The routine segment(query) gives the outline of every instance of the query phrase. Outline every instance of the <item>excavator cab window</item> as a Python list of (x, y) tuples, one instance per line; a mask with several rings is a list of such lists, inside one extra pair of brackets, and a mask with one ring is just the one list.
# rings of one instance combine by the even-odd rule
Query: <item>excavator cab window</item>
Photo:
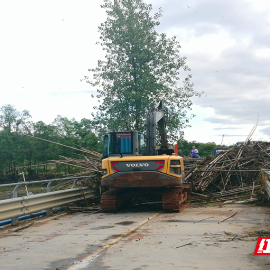
[(132, 134), (130, 133), (116, 133), (111, 135), (115, 135), (112, 141), (113, 141), (113, 153), (110, 154), (132, 154)]
[(106, 134), (103, 138), (103, 158), (106, 158), (110, 156), (125, 154), (132, 154), (133, 152), (133, 136), (132, 132), (112, 132), (108, 134)]

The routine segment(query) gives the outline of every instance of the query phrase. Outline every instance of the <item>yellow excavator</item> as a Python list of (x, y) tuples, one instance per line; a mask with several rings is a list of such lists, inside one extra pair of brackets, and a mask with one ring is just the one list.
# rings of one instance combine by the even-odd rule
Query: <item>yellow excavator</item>
[[(178, 151), (168, 145), (165, 125), (163, 101), (161, 101), (157, 108), (150, 109), (146, 116), (145, 124), (146, 134), (134, 130), (128, 131), (110, 132), (103, 137), (103, 149), (102, 172), (101, 186), (110, 190), (101, 193), (101, 208), (103, 212), (115, 212), (119, 210), (123, 204), (126, 204), (134, 198), (143, 197), (151, 197), (160, 198), (162, 202), (162, 209), (169, 212), (174, 211), (179, 211), (186, 207), (190, 199), (191, 191), (191, 184), (185, 182), (183, 157), (178, 156)], [(158, 129), (160, 137), (160, 146), (156, 147), (156, 133)]]

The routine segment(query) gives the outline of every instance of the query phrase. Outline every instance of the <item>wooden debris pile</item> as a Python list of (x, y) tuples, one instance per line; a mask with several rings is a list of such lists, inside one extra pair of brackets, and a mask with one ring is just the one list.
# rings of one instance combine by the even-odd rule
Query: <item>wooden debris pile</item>
[[(63, 177), (70, 176), (74, 177), (81, 176), (88, 176), (93, 175), (92, 179), (86, 178), (76, 182), (76, 186), (88, 186), (94, 189), (99, 189), (100, 185), (101, 173), (101, 166), (102, 154), (83, 148), (78, 148), (66, 145), (52, 141), (28, 135), (25, 135), (29, 137), (50, 143), (58, 145), (74, 150), (74, 154), (76, 154), (77, 158), (66, 157), (64, 156), (60, 156), (61, 159), (57, 160), (50, 160), (49, 164), (54, 165), (67, 165), (71, 167), (79, 168), (81, 172), (65, 175)], [(59, 184), (53, 187), (56, 189), (66, 189), (73, 184), (68, 182), (59, 183)]]
[(258, 182), (258, 178), (260, 171), (269, 169), (270, 163), (270, 143), (266, 142), (255, 142), (247, 141), (243, 144), (232, 148), (227, 151), (220, 154), (211, 161), (205, 160), (189, 169), (185, 173), (187, 182), (192, 182), (196, 191), (205, 193), (229, 190), (240, 188), (241, 189), (245, 187), (254, 187)]
[(210, 157), (202, 158), (196, 158), (184, 157), (185, 170), (187, 171), (188, 170), (194, 167), (195, 166), (206, 164), (207, 164), (213, 160), (214, 159)]
[[(100, 172), (101, 170), (101, 154), (99, 153), (87, 150), (88, 152), (90, 152), (85, 155), (77, 155), (82, 157), (80, 158), (71, 158), (63, 156), (59, 156), (63, 159), (61, 160), (52, 160), (53, 163), (57, 165), (62, 164), (71, 166), (79, 168), (83, 170), (83, 172), (76, 174), (76, 176), (88, 174), (94, 172)], [(77, 150), (81, 150), (83, 149), (79, 149)]]
[(94, 172), (101, 172), (101, 162), (102, 154), (100, 154), (100, 153), (83, 148), (77, 148), (66, 145), (48, 140), (28, 135), (25, 135), (32, 138), (33, 138), (51, 143), (65, 147), (76, 151), (82, 153), (76, 155), (80, 158), (72, 158), (63, 156), (59, 156), (63, 159), (61, 160), (52, 160), (51, 159), (50, 164), (55, 164), (57, 165), (62, 164), (71, 166), (79, 168), (83, 170), (84, 172), (72, 175), (74, 176), (85, 175), (89, 175), (89, 173)]
[[(94, 189), (94, 190), (98, 190), (100, 188), (101, 164), (102, 154), (100, 154), (100, 153), (83, 148), (73, 148), (73, 149), (78, 151), (82, 153), (83, 154), (77, 154), (78, 158), (73, 158), (62, 156), (60, 156), (61, 160), (53, 160), (50, 162), (54, 162), (55, 165), (59, 165), (62, 164), (81, 169), (79, 173), (74, 173), (68, 176), (86, 176), (93, 175), (94, 177), (90, 179), (86, 179), (76, 182), (76, 186), (88, 186)], [(64, 147), (68, 147), (70, 146), (66, 146)], [(64, 184), (65, 186), (65, 183), (61, 183)], [(66, 185), (65, 188), (67, 188)]]

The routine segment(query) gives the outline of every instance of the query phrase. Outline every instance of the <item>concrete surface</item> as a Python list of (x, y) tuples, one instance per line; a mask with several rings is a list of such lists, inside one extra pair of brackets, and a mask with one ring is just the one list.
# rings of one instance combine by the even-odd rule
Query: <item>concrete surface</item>
[[(253, 256), (258, 236), (255, 231), (270, 231), (270, 208), (256, 207), (244, 205), (226, 205), (222, 207), (187, 208), (180, 213), (161, 213), (156, 217), (148, 221), (157, 211), (139, 212), (125, 212), (114, 214), (106, 214), (102, 213), (92, 214), (78, 213), (41, 221), (21, 231), (11, 233), (6, 230), (0, 230), (0, 269), (17, 269), (21, 270), (40, 269), (85, 269), (104, 270), (110, 269), (114, 270), (175, 269), (200, 269), (204, 270), (221, 269), (230, 269), (234, 270), (241, 269), (249, 270), (270, 269), (270, 255)], [(143, 221), (147, 222), (133, 232), (120, 239), (121, 235), (133, 228)], [(236, 215), (221, 223), (217, 223), (236, 212)], [(117, 243), (112, 243), (116, 239)], [(91, 254), (96, 254), (93, 258)], [(109, 243), (108, 247), (104, 246)]]

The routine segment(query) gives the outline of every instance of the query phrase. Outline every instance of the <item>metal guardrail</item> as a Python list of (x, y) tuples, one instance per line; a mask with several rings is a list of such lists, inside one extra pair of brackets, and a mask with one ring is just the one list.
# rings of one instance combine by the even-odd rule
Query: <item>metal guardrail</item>
[(39, 211), (50, 209), (69, 203), (80, 200), (83, 200), (94, 196), (93, 192), (90, 188), (85, 187), (78, 189), (73, 189), (58, 191), (50, 192), (41, 194), (26, 196), (18, 198), (8, 199), (0, 201), (0, 220), (4, 220), (7, 219), (12, 218), (12, 224), (16, 225), (18, 221), (17, 217), (38, 212)]
[(51, 191), (51, 187), (53, 183), (53, 182), (64, 181), (73, 181), (73, 185), (75, 185), (77, 181), (81, 179), (91, 178), (95, 177), (92, 175), (90, 176), (72, 177), (59, 178), (46, 180), (42, 180), (26, 182), (11, 183), (7, 184), (1, 184), (0, 187), (8, 187), (15, 186), (14, 190), (13, 191), (13, 198), (16, 197), (17, 197), (17, 192), (20, 187), (36, 184), (43, 183), (48, 183), (47, 186), (46, 191), (49, 192)]
[[(18, 217), (24, 215), (35, 213), (39, 211), (46, 210), (50, 211), (54, 208), (62, 205), (76, 201), (90, 198), (94, 196), (93, 191), (87, 187), (67, 189), (68, 190), (55, 191), (51, 192), (51, 187), (53, 182), (64, 181), (73, 181), (74, 187), (78, 180), (87, 178), (91, 178), (94, 176), (84, 176), (82, 177), (70, 177), (47, 180), (36, 181), (15, 183), (5, 184), (0, 185), (0, 187), (16, 186), (13, 190), (13, 198), (10, 199), (0, 200), (0, 221), (3, 220), (12, 218), (12, 224), (15, 225), (18, 223)], [(39, 194), (20, 197), (17, 197), (18, 189), (22, 187), (40, 183), (47, 183), (46, 193)]]

